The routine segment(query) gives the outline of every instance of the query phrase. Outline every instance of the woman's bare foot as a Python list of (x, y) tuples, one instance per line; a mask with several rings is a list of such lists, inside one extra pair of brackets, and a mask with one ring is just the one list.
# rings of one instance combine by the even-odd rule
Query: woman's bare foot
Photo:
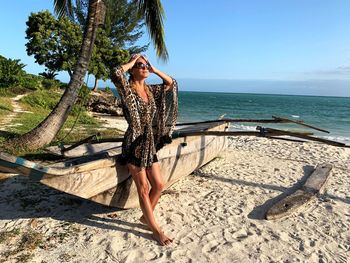
[(158, 241), (160, 245), (165, 246), (166, 246), (170, 245), (173, 241), (174, 240), (166, 236), (163, 232), (164, 231), (158, 231), (160, 232), (155, 232), (153, 233), (153, 237)]

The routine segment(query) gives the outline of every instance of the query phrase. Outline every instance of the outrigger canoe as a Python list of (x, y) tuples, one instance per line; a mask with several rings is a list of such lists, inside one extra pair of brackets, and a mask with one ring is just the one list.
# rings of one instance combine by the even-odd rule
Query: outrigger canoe
[[(64, 192), (108, 206), (123, 208), (130, 208), (137, 207), (139, 202), (136, 186), (128, 172), (127, 167), (119, 163), (118, 158), (120, 154), (120, 150), (109, 149), (108, 151), (102, 151), (98, 153), (46, 166), (29, 161), (19, 157), (0, 152), (0, 170), (27, 176), (32, 180)], [(173, 139), (172, 143), (165, 146), (158, 152), (158, 157), (161, 169), (161, 173), (166, 184), (165, 188), (169, 187), (181, 178), (190, 174), (195, 170), (212, 160), (227, 147), (227, 136), (206, 136), (202, 135), (194, 136), (193, 135), (180, 137)], [(225, 121), (217, 121), (212, 123), (205, 123), (186, 126), (176, 131), (177, 134), (184, 134), (194, 132), (224, 132), (228, 130), (229, 123)]]

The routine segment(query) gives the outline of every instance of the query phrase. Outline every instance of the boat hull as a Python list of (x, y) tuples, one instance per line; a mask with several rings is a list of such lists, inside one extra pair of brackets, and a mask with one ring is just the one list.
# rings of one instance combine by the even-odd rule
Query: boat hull
[[(133, 208), (139, 206), (138, 196), (136, 186), (131, 177), (125, 165), (121, 165), (118, 161), (119, 154), (113, 155), (107, 152), (103, 152), (95, 156), (85, 157), (47, 167), (25, 160), (21, 158), (0, 153), (0, 166), (7, 169), (10, 172), (15, 172), (24, 175), (29, 176), (31, 180), (38, 181), (46, 185), (61, 191), (108, 206), (123, 208)], [(226, 148), (228, 139), (224, 136), (190, 136), (174, 139), (172, 143), (164, 147), (157, 153), (163, 178), (165, 183), (165, 188), (170, 187), (174, 183), (210, 161)], [(222, 122), (203, 129), (209, 131), (225, 131), (228, 127), (227, 123)]]

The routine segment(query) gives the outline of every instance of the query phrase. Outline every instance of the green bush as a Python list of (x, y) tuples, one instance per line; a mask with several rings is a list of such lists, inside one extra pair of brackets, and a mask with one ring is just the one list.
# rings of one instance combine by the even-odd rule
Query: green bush
[(23, 69), (25, 66), (22, 62), (21, 64), (19, 59), (16, 60), (8, 59), (2, 56), (0, 56), (0, 86), (5, 87), (13, 86), (19, 84), (22, 77), (24, 76), (25, 72)]
[(113, 94), (113, 93), (110, 87), (108, 86), (107, 85), (104, 89), (104, 91), (108, 93)]
[(59, 81), (52, 79), (43, 79), (42, 82), (43, 87), (46, 89), (50, 89), (55, 88), (60, 86)]
[(12, 97), (16, 95), (9, 89), (4, 87), (0, 87), (0, 97)]
[(41, 89), (43, 85), (42, 84), (43, 79), (42, 77), (30, 74), (27, 74), (21, 78), (20, 85), (25, 88), (31, 90), (36, 90)]
[(21, 86), (11, 86), (13, 87), (5, 88), (10, 92), (8, 93), (13, 94), (10, 96), (14, 96), (27, 93), (28, 91), (29, 90)]
[(83, 99), (83, 100), (88, 98), (90, 94), (91, 90), (85, 85), (82, 85), (82, 86), (79, 92), (79, 99)]
[(90, 116), (84, 111), (80, 113), (78, 121), (79, 124), (96, 124), (98, 123), (95, 118)]
[(61, 89), (65, 89), (68, 88), (68, 83), (64, 83), (60, 82), (59, 86)]

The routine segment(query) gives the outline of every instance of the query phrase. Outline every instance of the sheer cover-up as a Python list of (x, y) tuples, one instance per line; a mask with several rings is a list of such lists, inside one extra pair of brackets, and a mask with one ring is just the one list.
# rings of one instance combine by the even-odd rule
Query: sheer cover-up
[(165, 84), (149, 85), (145, 85), (148, 98), (148, 102), (144, 101), (131, 86), (125, 75), (125, 73), (121, 67), (113, 69), (111, 78), (117, 89), (122, 101), (124, 116), (128, 123), (128, 127), (125, 133), (122, 148), (121, 163), (130, 163), (142, 168), (151, 167), (152, 163), (158, 161), (156, 152), (166, 144), (171, 142), (171, 135), (176, 124), (178, 108), (177, 83), (173, 78), (173, 83), (169, 90), (165, 90)]

